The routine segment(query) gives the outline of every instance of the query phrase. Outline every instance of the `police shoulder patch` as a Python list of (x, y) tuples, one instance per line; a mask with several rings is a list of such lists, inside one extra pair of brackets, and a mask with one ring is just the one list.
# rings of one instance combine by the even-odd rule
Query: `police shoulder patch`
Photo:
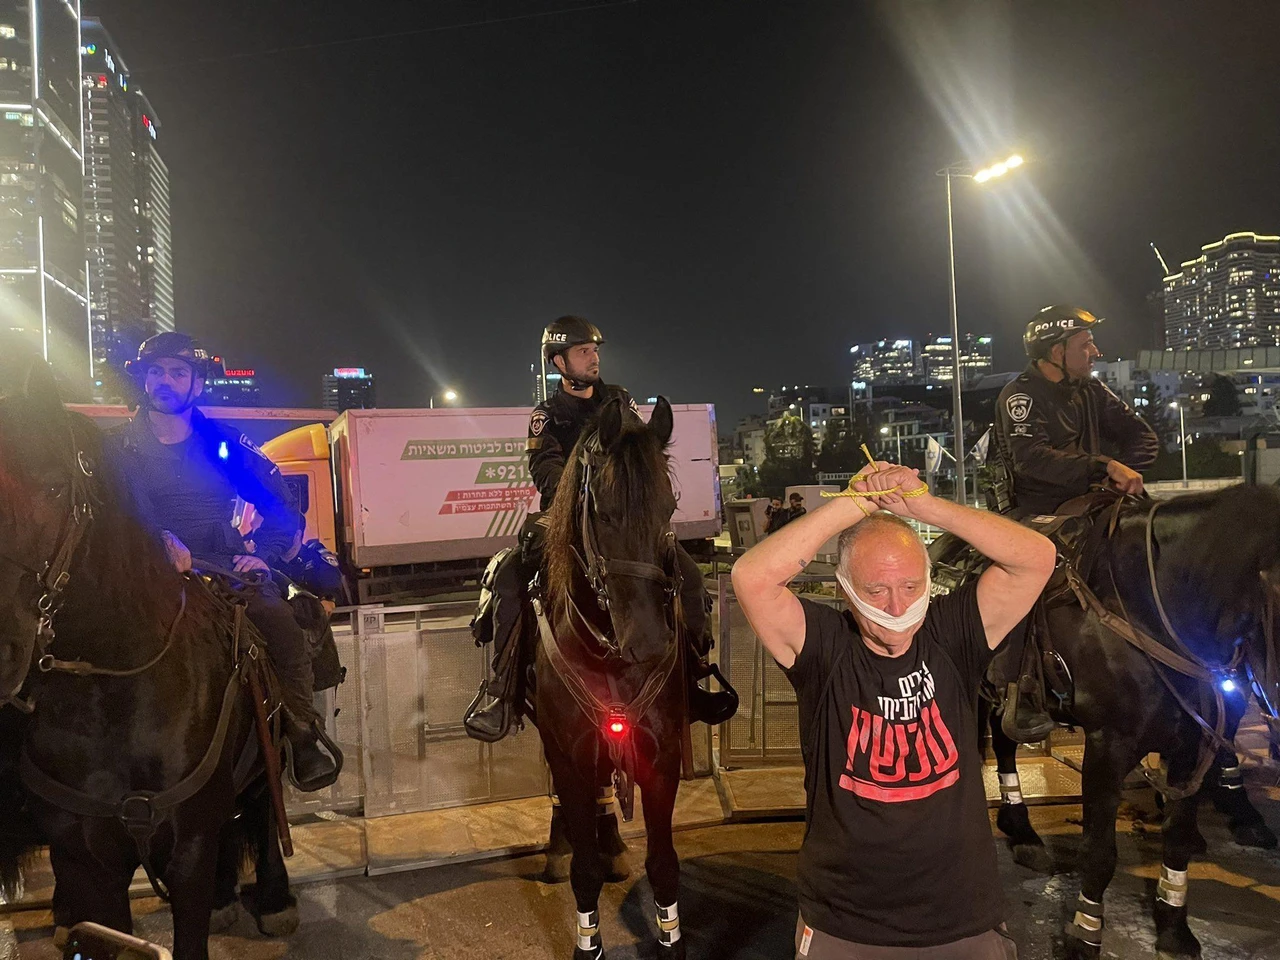
[(239, 438), (239, 443), (244, 447), (264, 459), (269, 459), (262, 450), (258, 447), (245, 435), (241, 434)]
[(540, 409), (535, 409), (531, 417), (529, 425), (529, 430), (530, 436), (535, 437), (540, 436), (544, 430), (549, 419), (546, 413)]
[(1032, 397), (1024, 393), (1014, 393), (1007, 400), (1007, 409), (1010, 416), (1014, 421), (1020, 423), (1026, 421), (1030, 414), (1033, 403)]

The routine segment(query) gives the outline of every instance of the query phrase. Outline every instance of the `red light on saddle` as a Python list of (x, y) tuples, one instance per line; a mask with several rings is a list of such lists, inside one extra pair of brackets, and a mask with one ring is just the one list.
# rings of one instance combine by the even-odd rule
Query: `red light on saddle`
[(621, 713), (610, 713), (605, 725), (605, 730), (610, 737), (617, 739), (624, 737), (628, 733), (629, 726), (625, 716)]

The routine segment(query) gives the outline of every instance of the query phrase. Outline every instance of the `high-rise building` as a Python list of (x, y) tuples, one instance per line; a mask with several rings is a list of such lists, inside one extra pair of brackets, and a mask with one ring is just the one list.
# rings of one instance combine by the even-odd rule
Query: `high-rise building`
[(533, 381), (532, 395), (534, 404), (537, 405), (556, 393), (559, 388), (562, 376), (559, 372), (548, 372), (545, 377), (545, 382), (536, 365), (530, 364)]
[(360, 367), (335, 368), (333, 373), (324, 375), (323, 380), (323, 394), (322, 407), (340, 412), (354, 408), (362, 409), (376, 407), (376, 401), (373, 376)]
[(1164, 347), (1170, 350), (1213, 349), (1280, 345), (1280, 236), (1264, 236), (1249, 232), (1237, 232), (1202, 247), (1200, 257), (1182, 263), (1180, 271), (1164, 278)]
[(892, 340), (882, 340), (871, 343), (857, 344), (850, 348), (853, 382), (877, 386), (919, 383), (923, 374), (919, 345), (916, 341), (908, 339)]
[[(992, 337), (968, 333), (961, 336), (959, 348), (962, 385), (971, 383), (991, 373), (993, 369)], [(928, 384), (949, 384), (954, 380), (955, 352), (951, 336), (931, 336), (925, 341), (922, 351), (924, 378)]]
[(85, 238), (89, 263), (95, 368), (100, 381), (130, 356), (142, 338), (174, 328), (173, 277), (170, 241), (168, 174), (156, 148), (161, 124), (145, 95), (135, 86), (118, 46), (97, 19), (87, 17), (81, 25), (84, 113), (85, 171)]
[(227, 366), (222, 357), (215, 356), (210, 359), (209, 369), (200, 401), (203, 405), (249, 407), (261, 405), (260, 389), (254, 368)]
[(68, 398), (88, 398), (92, 375), (88, 277), (83, 236), (83, 195), (82, 116), (79, 0), (0, 0), (0, 296), (6, 326), (25, 333), (38, 350), (51, 362)]

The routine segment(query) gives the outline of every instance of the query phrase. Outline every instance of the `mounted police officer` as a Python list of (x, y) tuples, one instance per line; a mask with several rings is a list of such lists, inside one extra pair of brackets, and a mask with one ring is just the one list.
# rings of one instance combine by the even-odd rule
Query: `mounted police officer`
[[(1027, 325), (1023, 340), (1029, 363), (1027, 369), (1003, 389), (998, 398), (994, 436), (999, 459), (992, 497), (994, 507), (1015, 518), (1055, 514), (1064, 503), (1087, 493), (1095, 485), (1106, 484), (1125, 494), (1138, 495), (1144, 491), (1141, 472), (1154, 462), (1160, 449), (1156, 433), (1099, 379), (1092, 376), (1093, 361), (1101, 355), (1092, 332), (1103, 320), (1078, 307), (1053, 304), (1040, 310)], [(1036, 700), (1028, 674), (1022, 668), (1025, 635), (1015, 632), (994, 659), (991, 674), (1033, 696), (1019, 696), (1014, 728), (1005, 727), (1013, 738), (1027, 742), (1043, 739), (1054, 724)]]
[[(313, 675), (306, 638), (268, 570), (292, 547), (302, 521), (293, 497), (275, 465), (240, 432), (208, 418), (193, 406), (203, 390), (209, 355), (189, 335), (168, 331), (145, 340), (128, 366), (146, 395), (132, 421), (111, 433), (125, 475), (145, 520), (161, 530), (170, 559), (180, 571), (190, 570), (193, 556), (215, 562), (257, 583), (245, 593), (248, 617), (262, 634), (281, 683), (294, 782), (303, 790), (316, 790), (333, 783), (341, 766), (341, 753), (326, 739), (327, 754), (321, 747), (318, 720), (312, 703)], [(251, 503), (264, 520), (254, 536), (255, 552), (251, 553), (231, 521), (236, 497)]]
[[(540, 511), (549, 510), (569, 456), (590, 418), (609, 400), (614, 398), (639, 417), (638, 405), (625, 389), (601, 381), (599, 349), (606, 342), (598, 327), (579, 316), (562, 316), (545, 327), (542, 339), (542, 358), (560, 373), (560, 387), (547, 399), (536, 406), (529, 420), (527, 447), (530, 474), (540, 495)], [(510, 595), (528, 584), (537, 571), (541, 538), (535, 517), (531, 517), (520, 537), (526, 549), (512, 553), (507, 563), (496, 558), (486, 575), (487, 585), (498, 595), (493, 634), (495, 648), (493, 680), (483, 684), (465, 719), (468, 731), (478, 739), (493, 741), (504, 737), (514, 719), (517, 673), (529, 659), (526, 651), (507, 649), (511, 634), (521, 635)], [(704, 664), (711, 645), (708, 613), (709, 603), (698, 564), (679, 546), (677, 550), (682, 576), (682, 602), (686, 636), (690, 644), (689, 704), (691, 721), (720, 723), (732, 716), (737, 706), (737, 695), (729, 688), (714, 694), (699, 688), (696, 677), (719, 673)], [(503, 613), (503, 594), (507, 594), (508, 613)], [(522, 638), (522, 643), (532, 643), (535, 637)]]

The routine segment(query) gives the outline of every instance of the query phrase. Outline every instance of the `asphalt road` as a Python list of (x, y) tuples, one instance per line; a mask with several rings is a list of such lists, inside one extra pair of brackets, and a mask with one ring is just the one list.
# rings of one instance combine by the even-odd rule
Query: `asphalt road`
[[(272, 960), (283, 956), (324, 960), (564, 960), (572, 954), (573, 900), (569, 886), (547, 886), (536, 880), (542, 858), (534, 856), (300, 886), (302, 927), (290, 940), (269, 940), (258, 935), (250, 919), (243, 916), (229, 934), (213, 938), (212, 956), (226, 960)], [(682, 860), (681, 916), (690, 958), (715, 960), (790, 960), (796, 911), (793, 880), (802, 827), (797, 821), (717, 826), (676, 835)], [(1205, 863), (1193, 864), (1189, 899), (1192, 927), (1203, 943), (1205, 960), (1280, 959), (1280, 854), (1236, 846), (1216, 812), (1205, 806), (1200, 821), (1210, 849)], [(1054, 956), (1062, 925), (1079, 887), (1072, 869), (1079, 847), (1079, 807), (1032, 807), (1035, 823), (1045, 836), (1059, 872), (1046, 877), (1014, 864), (1003, 842), (998, 844), (1009, 922), (1023, 958), (1046, 960)], [(1106, 897), (1107, 925), (1104, 956), (1154, 958), (1154, 931), (1150, 910), (1160, 859), (1158, 821), (1147, 793), (1122, 811), (1119, 871)], [(625, 883), (606, 885), (600, 904), (603, 937), (609, 960), (632, 960), (653, 955), (654, 922), (648, 885), (641, 875)], [(52, 960), (59, 955), (50, 942), (47, 912), (12, 915), (1, 956)], [(166, 942), (169, 929), (168, 914), (156, 901), (137, 901), (138, 933)], [(1254, 792), (1273, 829), (1280, 830), (1280, 791), (1271, 801)]]

